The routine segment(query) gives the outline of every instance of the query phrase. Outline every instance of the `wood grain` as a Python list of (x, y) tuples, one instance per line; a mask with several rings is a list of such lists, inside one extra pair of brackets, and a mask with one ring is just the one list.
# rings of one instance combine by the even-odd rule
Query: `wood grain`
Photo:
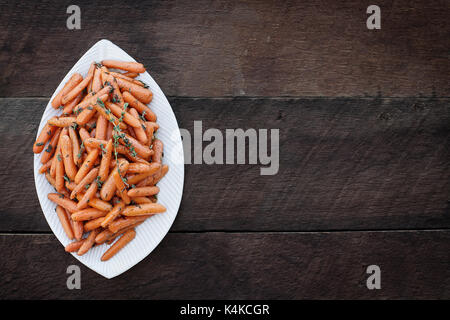
[(50, 96), (65, 74), (86, 50), (103, 37), (109, 39), (146, 65), (166, 94), (176, 96), (379, 96), (450, 96), (449, 77), (448, 46), (450, 3), (444, 0), (423, 1), (417, 0), (377, 1), (382, 13), (382, 30), (367, 30), (366, 25), (368, 2), (355, 0), (277, 1), (142, 1), (132, 3), (116, 0), (95, 3), (85, 0), (76, 1), (81, 10), (81, 30), (67, 30), (66, 25), (68, 3), (54, 0), (42, 2), (0, 0), (0, 97)]
[[(260, 176), (260, 165), (186, 165), (185, 188), (180, 210), (172, 230), (177, 231), (228, 230), (277, 231), (352, 230), (450, 228), (449, 196), (450, 182), (450, 105), (448, 99), (254, 99), (245, 98), (225, 99), (201, 99), (171, 98), (171, 102), (180, 126), (191, 131), (195, 120), (202, 120), (203, 129), (218, 128), (223, 132), (227, 128), (280, 128), (280, 170), (276, 176)], [(48, 99), (0, 99), (0, 133), (2, 140), (0, 147), (0, 159), (3, 166), (0, 178), (0, 230), (6, 232), (49, 231), (36, 197), (32, 167), (33, 155), (31, 151), (40, 117)]]
[[(82, 265), (65, 251), (53, 235), (0, 235), (0, 250), (6, 259), (0, 259), (0, 299), (223, 299), (370, 299), (402, 299), (406, 298), (425, 299), (450, 299), (450, 231), (423, 231), (419, 232), (371, 232), (297, 233), (219, 233), (169, 234), (151, 255), (127, 272), (108, 281)], [(66, 286), (66, 268), (73, 264), (81, 266), (81, 290), (68, 290)], [(366, 288), (367, 266), (374, 264), (381, 268), (381, 290), (370, 290)]]

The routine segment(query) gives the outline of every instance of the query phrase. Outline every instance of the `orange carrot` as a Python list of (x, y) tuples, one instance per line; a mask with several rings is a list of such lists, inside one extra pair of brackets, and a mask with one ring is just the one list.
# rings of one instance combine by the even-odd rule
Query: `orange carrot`
[(74, 73), (61, 90), (55, 97), (52, 101), (52, 107), (56, 109), (61, 105), (63, 104), (62, 101), (62, 97), (68, 93), (69, 92), (83, 80), (83, 77), (78, 73)]
[(116, 188), (118, 192), (120, 197), (121, 197), (125, 204), (129, 204), (131, 200), (130, 199), (127, 193), (127, 190), (124, 182), (122, 179), (122, 178), (121, 174), (125, 174), (125, 172), (122, 172), (120, 175), (119, 173), (116, 169), (113, 173), (114, 180), (116, 185)]
[(52, 126), (47, 123), (46, 123), (42, 130), (37, 138), (33, 147), (33, 152), (39, 154), (37, 153), (41, 153), (45, 146), (45, 143), (49, 140), (50, 140), (57, 130), (58, 128), (54, 126)]
[(100, 63), (104, 66), (108, 68), (118, 69), (137, 73), (144, 73), (146, 70), (143, 64), (135, 62), (127, 62), (115, 60), (104, 60)]
[(102, 261), (106, 261), (113, 257), (116, 254), (131, 241), (135, 238), (136, 233), (134, 229), (131, 229), (123, 234), (119, 240), (112, 245), (103, 255), (101, 258)]
[(96, 133), (95, 138), (103, 140), (105, 140), (106, 136), (106, 131), (108, 126), (108, 122), (105, 117), (104, 117), (101, 115), (99, 115), (97, 119), (96, 128)]
[(144, 118), (150, 121), (155, 122), (157, 118), (153, 111), (147, 106), (136, 98), (133, 94), (128, 91), (124, 91), (122, 94), (125, 102), (127, 102), (130, 106), (134, 108), (140, 113), (141, 113)]
[(140, 197), (151, 196), (159, 193), (159, 187), (155, 186), (151, 186), (147, 187), (135, 188), (128, 190), (128, 196), (131, 197)]
[(67, 103), (76, 97), (77, 95), (81, 93), (83, 89), (87, 87), (93, 76), (93, 73), (95, 69), (95, 65), (91, 63), (91, 66), (86, 77), (71, 90), (66, 94), (62, 97), (61, 101), (62, 105)]
[(123, 209), (124, 209), (125, 205), (123, 201), (119, 201), (113, 208), (105, 217), (106, 218), (102, 221), (101, 225), (103, 228), (107, 228), (109, 224), (117, 218), (120, 214)]
[(83, 239), (81, 240), (80, 240), (70, 243), (65, 247), (65, 251), (68, 252), (75, 252), (79, 250), (79, 249), (85, 241), (87, 239)]
[(127, 216), (139, 216), (153, 214), (161, 213), (166, 211), (166, 208), (162, 205), (158, 203), (146, 203), (148, 204), (132, 205), (128, 206), (122, 211), (122, 215)]
[(99, 232), (99, 229), (95, 229), (91, 231), (89, 235), (83, 243), (77, 253), (79, 256), (83, 255), (88, 252), (90, 248), (94, 245), (96, 236)]
[(82, 93), (80, 93), (71, 101), (65, 105), (63, 111), (63, 115), (68, 115), (72, 113), (75, 106), (79, 103), (82, 98)]
[(118, 119), (122, 118), (124, 122), (130, 125), (130, 126), (140, 128), (141, 126), (139, 120), (134, 117), (126, 111), (121, 107), (111, 102), (107, 101), (105, 104), (112, 112)]
[(105, 151), (102, 150), (102, 157), (100, 165), (99, 174), (99, 179), (102, 183), (103, 182), (107, 179), (109, 171), (110, 164), (112, 157), (113, 144), (112, 140), (109, 140), (106, 145)]
[(139, 122), (140, 126), (134, 128), (134, 131), (136, 135), (137, 140), (139, 140), (143, 145), (147, 145), (148, 139), (146, 132), (146, 127), (143, 122), (143, 121), (139, 119), (139, 115), (136, 109), (132, 108), (131, 107), (129, 113)]
[(52, 157), (55, 152), (56, 148), (62, 129), (60, 128), (59, 127), (53, 135), (49, 143), (45, 149), (44, 152), (41, 157), (41, 163), (44, 164)]
[(72, 220), (77, 221), (83, 221), (95, 219), (100, 217), (104, 217), (107, 213), (104, 211), (99, 210), (94, 208), (87, 208), (89, 209), (85, 209), (78, 211), (74, 212), (71, 216)]
[(64, 208), (70, 212), (74, 212), (77, 211), (76, 207), (77, 203), (69, 199), (63, 195), (56, 193), (49, 193), (48, 195), (48, 199)]
[(98, 168), (94, 168), (90, 170), (76, 186), (73, 190), (70, 196), (71, 199), (74, 199), (77, 194), (84, 190), (86, 190), (86, 187), (87, 185), (92, 183), (96, 178), (98, 174), (99, 170)]
[(101, 217), (87, 221), (84, 225), (84, 231), (86, 232), (91, 231), (100, 227), (102, 222), (104, 219), (104, 217)]
[(74, 162), (77, 166), (81, 165), (82, 161), (81, 157), (80, 146), (78, 138), (76, 133), (73, 127), (69, 127), (68, 132), (69, 130), (69, 136), (71, 140), (72, 146), (72, 150), (73, 154), (72, 157)]
[(92, 207), (99, 210), (107, 212), (111, 211), (113, 209), (112, 205), (108, 202), (102, 200), (98, 198), (91, 198), (88, 204)]
[(71, 139), (66, 135), (65, 135), (60, 138), (61, 144), (61, 152), (64, 164), (64, 168), (67, 175), (70, 180), (74, 180), (77, 172), (77, 168), (75, 165), (73, 157), (73, 153)]
[(61, 224), (68, 238), (71, 240), (75, 237), (74, 236), (70, 221), (69, 221), (66, 210), (62, 207), (58, 205), (57, 205), (56, 209), (55, 209)]
[(79, 184), (79, 183), (86, 175), (92, 168), (94, 164), (97, 159), (98, 155), (99, 154), (98, 149), (93, 149), (88, 155), (86, 159), (78, 171), (75, 177), (75, 183)]
[(146, 88), (145, 88), (133, 83), (120, 78), (116, 78), (118, 84), (123, 93), (128, 91), (131, 94), (142, 103), (147, 104), (152, 100), (153, 96), (152, 92)]
[(97, 183), (92, 183), (81, 199), (78, 203), (77, 206), (77, 210), (81, 210), (87, 207), (90, 200), (90, 199), (94, 197), (98, 187)]

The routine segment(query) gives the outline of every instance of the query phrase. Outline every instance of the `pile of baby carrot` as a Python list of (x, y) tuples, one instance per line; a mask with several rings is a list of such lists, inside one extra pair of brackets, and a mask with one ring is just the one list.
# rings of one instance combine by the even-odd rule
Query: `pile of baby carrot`
[(49, 120), (39, 134), (33, 148), (33, 153), (42, 153), (40, 173), (44, 174), (49, 183), (55, 188), (56, 192), (48, 194), (48, 198), (56, 204), (56, 213), (67, 236), (74, 241), (66, 246), (65, 250), (83, 255), (94, 246), (105, 244), (111, 245), (102, 256), (101, 261), (107, 261), (132, 240), (136, 236), (135, 227), (153, 215), (165, 212), (167, 208), (156, 202), (159, 189), (156, 185), (168, 171), (168, 166), (162, 164), (163, 143), (154, 136), (159, 127), (156, 121), (156, 116), (148, 106), (152, 99), (152, 93), (144, 83), (134, 78), (146, 71), (142, 63), (111, 60), (104, 60), (99, 63), (92, 63), (85, 79), (78, 73), (73, 74), (61, 90), (51, 102), (53, 108), (61, 110), (62, 114)]

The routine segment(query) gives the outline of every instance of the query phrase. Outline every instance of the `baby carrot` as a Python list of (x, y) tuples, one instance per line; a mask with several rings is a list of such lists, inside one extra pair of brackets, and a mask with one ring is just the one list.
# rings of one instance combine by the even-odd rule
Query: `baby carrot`
[(70, 221), (69, 221), (66, 210), (62, 207), (58, 205), (57, 205), (56, 209), (55, 209), (61, 224), (68, 238), (71, 240), (75, 237), (74, 236)]
[(81, 93), (83, 89), (87, 87), (93, 76), (93, 73), (95, 69), (95, 65), (91, 63), (91, 66), (86, 77), (71, 90), (66, 94), (62, 97), (61, 101), (62, 105), (67, 103), (76, 97), (77, 95)]
[(75, 177), (75, 183), (79, 184), (79, 183), (87, 174), (92, 168), (94, 164), (97, 159), (98, 155), (99, 154), (98, 149), (93, 149), (88, 155), (86, 159), (78, 171)]
[(112, 156), (113, 144), (112, 140), (111, 139), (107, 142), (106, 147), (104, 152), (102, 149), (102, 157), (100, 165), (99, 174), (99, 181), (104, 182), (108, 176), (110, 164)]
[(76, 206), (76, 202), (73, 201), (69, 199), (63, 195), (56, 193), (49, 193), (48, 195), (48, 199), (64, 208), (70, 212), (74, 212), (77, 211)]
[(108, 260), (116, 254), (131, 241), (135, 238), (136, 233), (134, 229), (131, 229), (123, 234), (119, 240), (118, 240), (105, 252), (101, 258), (102, 261), (106, 261)]
[(45, 146), (45, 143), (52, 138), (52, 137), (57, 130), (58, 128), (47, 123), (46, 124), (45, 126), (44, 126), (35, 142), (35, 143), (33, 147), (33, 152), (36, 153), (41, 153)]
[(89, 249), (94, 245), (96, 236), (99, 232), (99, 229), (95, 229), (91, 231), (89, 235), (83, 243), (77, 253), (79, 256), (83, 255), (88, 252)]
[(87, 190), (77, 205), (77, 210), (81, 210), (87, 207), (90, 200), (90, 199), (94, 197), (96, 192), (97, 192), (98, 187), (97, 183), (92, 183)]
[(62, 130), (61, 128), (58, 128), (52, 137), (49, 143), (45, 149), (43, 155), (42, 153), (41, 162), (42, 164), (46, 163), (53, 155), (55, 152), (57, 144), (59, 140), (60, 134)]
[(83, 221), (90, 220), (105, 216), (107, 213), (104, 211), (99, 210), (94, 208), (89, 208), (74, 212), (71, 216), (72, 220), (77, 221)]
[(56, 109), (61, 105), (63, 104), (61, 100), (63, 96), (67, 94), (69, 92), (83, 80), (83, 77), (78, 73), (74, 73), (61, 90), (55, 97), (52, 101), (52, 107)]
[(107, 228), (109, 224), (117, 218), (120, 214), (123, 209), (124, 209), (125, 205), (123, 201), (119, 201), (113, 208), (105, 217), (106, 218), (102, 221), (101, 225), (103, 228)]
[(74, 199), (77, 194), (84, 190), (86, 190), (86, 186), (89, 184), (91, 184), (96, 178), (98, 174), (99, 170), (98, 168), (94, 168), (90, 170), (76, 186), (73, 190), (70, 196), (71, 199)]
[(159, 187), (155, 186), (149, 186), (147, 187), (135, 188), (128, 190), (128, 196), (131, 197), (140, 197), (151, 196), (159, 193)]
[(122, 211), (122, 215), (127, 216), (139, 216), (153, 214), (161, 213), (166, 211), (166, 208), (162, 205), (158, 203), (146, 203), (148, 204), (132, 205), (128, 206)]
[(143, 64), (135, 62), (127, 62), (115, 60), (102, 60), (101, 64), (106, 67), (109, 68), (124, 70), (126, 71), (138, 73), (144, 73), (146, 70)]
[(64, 164), (65, 171), (67, 175), (70, 180), (74, 180), (78, 169), (75, 165), (73, 157), (73, 153), (71, 140), (68, 135), (63, 135), (60, 140), (61, 146), (61, 152)]
[(122, 118), (124, 122), (128, 124), (133, 127), (141, 128), (141, 125), (138, 119), (137, 119), (130, 114), (121, 107), (111, 102), (107, 101), (105, 104), (112, 112), (118, 119)]
[(75, 241), (70, 243), (65, 247), (65, 251), (68, 252), (74, 252), (79, 250), (79, 249), (82, 245), (86, 239), (82, 239), (82, 240)]
[(116, 78), (118, 84), (123, 93), (127, 91), (133, 95), (134, 97), (140, 101), (145, 104), (150, 103), (151, 99), (152, 101), (153, 96), (152, 92), (146, 88), (145, 88), (133, 83), (120, 78)]
[(122, 94), (125, 102), (126, 102), (130, 105), (129, 106), (134, 108), (140, 113), (141, 113), (144, 118), (150, 121), (155, 122), (157, 118), (153, 111), (147, 106), (141, 102), (134, 96), (128, 91), (124, 91)]

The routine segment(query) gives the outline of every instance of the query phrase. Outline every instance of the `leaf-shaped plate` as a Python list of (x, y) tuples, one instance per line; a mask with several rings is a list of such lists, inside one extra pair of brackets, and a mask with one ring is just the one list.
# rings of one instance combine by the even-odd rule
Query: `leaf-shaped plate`
[[(116, 256), (105, 262), (99, 260), (109, 246), (105, 244), (92, 248), (87, 254), (80, 256), (73, 254), (81, 263), (107, 278), (112, 278), (128, 270), (152, 252), (168, 232), (177, 214), (182, 196), (184, 177), (184, 162), (182, 144), (179, 128), (174, 114), (170, 105), (161, 89), (149, 74), (145, 72), (135, 79), (144, 81), (153, 93), (153, 99), (149, 105), (158, 117), (157, 121), (160, 127), (157, 133), (158, 138), (164, 143), (164, 153), (163, 162), (169, 165), (169, 171), (166, 175), (158, 184), (160, 191), (158, 198), (158, 202), (164, 205), (167, 209), (165, 213), (156, 215), (148, 219), (142, 224), (136, 228), (136, 238), (120, 251)], [(58, 87), (50, 100), (61, 90), (72, 74), (78, 72), (85, 77), (90, 65), (93, 61), (98, 62), (105, 59), (112, 59), (126, 61), (135, 61), (130, 55), (108, 40), (101, 40), (87, 51), (67, 74)], [(55, 192), (53, 187), (48, 183), (44, 175), (39, 173), (41, 154), (34, 155), (34, 175), (36, 189), (41, 207), (47, 221), (56, 236), (63, 246), (71, 242), (66, 235), (55, 212), (56, 205), (47, 198), (48, 193)], [(49, 101), (42, 117), (38, 132), (39, 133), (50, 118), (61, 113), (61, 111), (53, 109)], [(66, 254), (63, 247), (61, 247), (61, 255)]]

